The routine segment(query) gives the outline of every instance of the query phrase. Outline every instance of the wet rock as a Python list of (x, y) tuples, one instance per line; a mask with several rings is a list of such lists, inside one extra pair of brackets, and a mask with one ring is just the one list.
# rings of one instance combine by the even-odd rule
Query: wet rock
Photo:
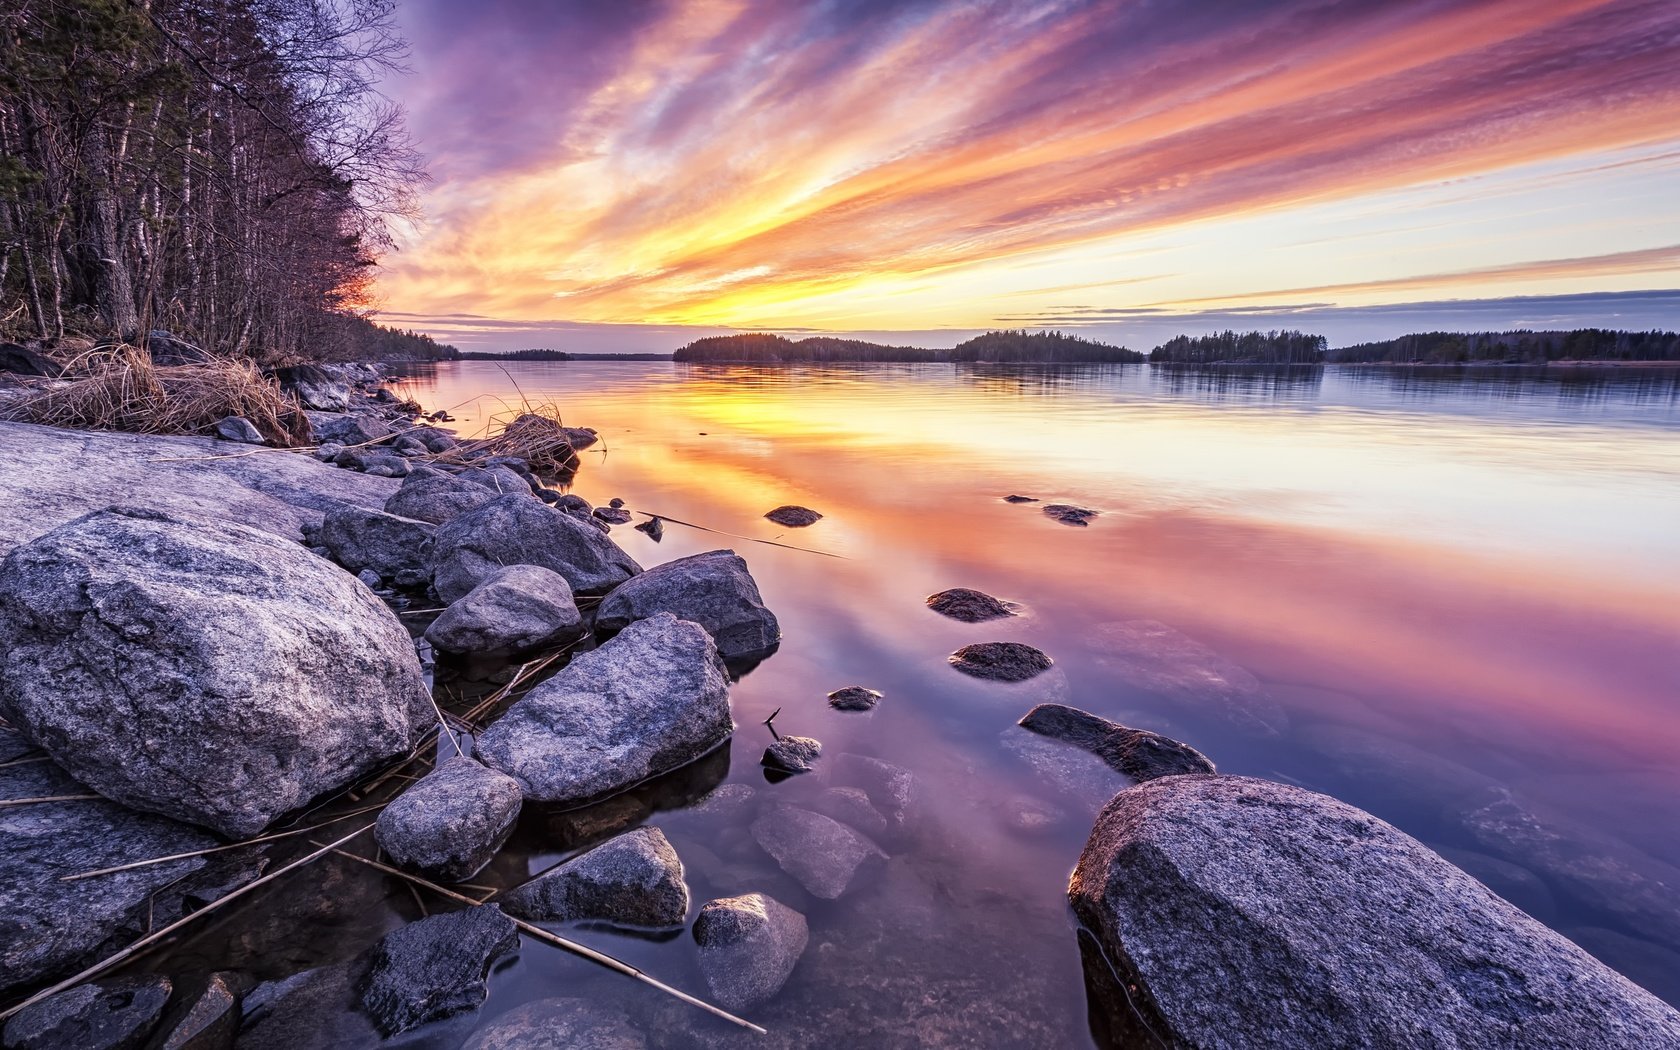
[(664, 524), (662, 519), (656, 516), (636, 525), (635, 528), (649, 536), (656, 543), (661, 542), (664, 534)]
[(1010, 642), (985, 642), (965, 646), (951, 655), (949, 662), (956, 669), (973, 677), (1004, 682), (1019, 682), (1027, 680), (1050, 669), (1052, 660), (1040, 650), (1022, 643)]
[(704, 904), (692, 930), (699, 949), (699, 963), (714, 1000), (726, 1009), (745, 1010), (769, 1000), (780, 990), (796, 966), (808, 943), (808, 926), (804, 916), (771, 897), (761, 893), (718, 899)]
[(241, 416), (227, 416), (216, 424), (216, 434), (225, 440), (256, 445), (265, 444), (265, 440), (260, 432), (251, 421)]
[(1039, 502), (1039, 498), (1015, 494), (1011, 494), (1006, 496), (1002, 497), (1003, 501), (1014, 504)]
[(830, 787), (808, 801), (807, 805), (812, 810), (873, 837), (883, 836), (889, 830), (887, 820), (872, 804), (867, 793), (860, 788), (850, 787)]
[(24, 1008), (6, 1022), (0, 1041), (9, 1050), (138, 1050), (161, 1020), (172, 991), (171, 981), (159, 976), (127, 977), (76, 986)]
[(737, 783), (727, 783), (719, 786), (696, 803), (692, 808), (694, 812), (715, 813), (733, 818), (743, 814), (752, 804), (758, 792), (751, 785)]
[(465, 881), (484, 868), (511, 832), (519, 814), (522, 798), (519, 784), (507, 775), (488, 769), (469, 758), (457, 757), (442, 761), (433, 771), (409, 787), (380, 813), (375, 832), (379, 844), (399, 864), (447, 882)]
[(1214, 764), (1198, 751), (1179, 741), (1151, 732), (1129, 728), (1077, 709), (1058, 704), (1042, 704), (1033, 708), (1018, 724), (1025, 729), (1088, 751), (1100, 758), (1111, 768), (1138, 782), (1169, 776), (1194, 773), (1210, 774), (1216, 772)]
[(823, 515), (811, 509), (795, 505), (785, 505), (776, 508), (764, 515), (766, 519), (786, 527), (807, 527), (822, 519)]
[(1119, 1035), (1170, 1047), (1432, 1046), (1658, 1047), (1680, 1042), (1680, 1015), (1497, 897), (1419, 843), (1367, 813), (1303, 789), (1243, 777), (1179, 776), (1152, 781), (1118, 794), (1101, 813), (1069, 886), (1069, 900), (1129, 991), (1096, 995), (1091, 1005)]
[(633, 518), (631, 512), (619, 508), (601, 507), (593, 510), (593, 516), (597, 519), (610, 525), (619, 525), (628, 524)]
[(240, 980), (231, 974), (217, 973), (179, 991), (174, 1004), (158, 1028), (158, 1034), (148, 1045), (148, 1050), (225, 1050), (232, 1047), (241, 1023), (242, 990)]
[(452, 603), (506, 565), (535, 564), (553, 570), (566, 579), (576, 593), (593, 594), (608, 591), (642, 571), (638, 564), (598, 531), (526, 494), (509, 493), (447, 521), (436, 532), (432, 546), (433, 586), (442, 599)]
[(392, 1036), (423, 1024), (478, 1008), (487, 996), (486, 978), (494, 961), (518, 949), (517, 926), (492, 903), (421, 919), (390, 933), (376, 946), (360, 1002), (385, 1034)]
[(1265, 693), (1257, 679), (1245, 669), (1171, 627), (1155, 621), (1141, 620), (1101, 624), (1084, 633), (1083, 642), (1099, 655), (1098, 665), (1133, 687), (1167, 696), (1182, 705), (1259, 735), (1272, 736), (1287, 730), (1290, 722), (1281, 707)]
[(647, 1041), (624, 1014), (596, 1000), (577, 998), (550, 998), (525, 1003), (503, 1015), (473, 1035), (462, 1050), (647, 1050)]
[(586, 630), (569, 585), (563, 577), (549, 569), (533, 565), (513, 565), (495, 571), (464, 596), (450, 605), (427, 629), (424, 638), (440, 651), (485, 655), (523, 655), (579, 637)]
[(718, 550), (682, 558), (648, 569), (615, 588), (601, 603), (594, 618), (597, 631), (613, 633), (633, 622), (663, 611), (699, 624), (711, 634), (720, 653), (726, 661), (754, 654), (779, 644), (781, 634), (776, 616), (766, 608), (744, 560), (730, 550)]
[(344, 504), (327, 513), (315, 537), (316, 543), (327, 548), (334, 561), (351, 572), (370, 570), (382, 577), (391, 578), (402, 572), (421, 568), (425, 564), (424, 548), (437, 528), (426, 522)]
[(777, 739), (766, 748), (761, 763), (766, 768), (788, 773), (802, 773), (811, 771), (817, 758), (821, 755), (822, 747), (820, 741), (806, 737), (790, 736)]
[(1592, 912), (1669, 943), (1680, 943), (1680, 900), (1675, 893), (1680, 884), (1680, 869), (1662, 862), (1609, 835), (1533, 805), (1503, 788), (1489, 788), (1464, 801), (1450, 812), (1460, 828), (1479, 849), (1527, 868)]
[(579, 655), (552, 677), (537, 686), (479, 737), (481, 760), (519, 780), (527, 798), (574, 805), (612, 793), (695, 760), (724, 741), (733, 730), (726, 674), (710, 636), (698, 625), (662, 613), (633, 623), (601, 648)]
[(376, 590), (381, 587), (384, 581), (379, 573), (370, 569), (364, 569), (356, 573), (357, 579), (370, 589)]
[(810, 893), (824, 899), (837, 899), (851, 887), (859, 871), (867, 862), (886, 859), (886, 854), (874, 842), (856, 830), (820, 814), (794, 806), (780, 805), (763, 812), (751, 825), (751, 832), (757, 843)]
[(298, 1050), (308, 1048), (377, 1046), (381, 1041), (380, 1033), (361, 1006), (361, 990), (368, 973), (370, 952), (354, 958), (305, 970), (282, 979), (262, 983), (248, 993), (243, 1000), (244, 1017), (236, 1044), (239, 1050)]
[(300, 548), (242, 526), (134, 509), (114, 509), (90, 514), (13, 550), (0, 567), (0, 710), (79, 780), (116, 802), (204, 825), (232, 838), (246, 837), (319, 794), (342, 787), (407, 747), (435, 716), (408, 633), (386, 607), (362, 584)]
[(683, 925), (690, 901), (682, 862), (659, 828), (644, 827), (615, 837), (499, 896), (498, 902), (509, 913), (531, 921), (598, 920), (631, 927), (662, 928)]
[(387, 514), (437, 525), (442, 524), (459, 515), (475, 509), (497, 498), (497, 492), (482, 486), (456, 480), (453, 476), (411, 472), (403, 481), (402, 486), (383, 505)]
[(861, 788), (894, 829), (902, 829), (913, 821), (920, 783), (912, 772), (901, 767), (875, 758), (849, 753), (843, 753), (835, 757), (831, 770), (834, 781)]
[(1049, 504), (1042, 508), (1044, 514), (1052, 519), (1065, 525), (1081, 527), (1087, 527), (1091, 519), (1099, 515), (1096, 511), (1075, 506), (1060, 504)]
[(849, 686), (827, 694), (827, 701), (832, 708), (843, 711), (866, 711), (873, 710), (883, 698), (883, 693), (861, 686)]
[(1017, 606), (1013, 603), (1003, 601), (980, 591), (967, 588), (952, 588), (929, 596), (925, 602), (931, 610), (953, 619), (968, 623), (977, 623), (1014, 616)]

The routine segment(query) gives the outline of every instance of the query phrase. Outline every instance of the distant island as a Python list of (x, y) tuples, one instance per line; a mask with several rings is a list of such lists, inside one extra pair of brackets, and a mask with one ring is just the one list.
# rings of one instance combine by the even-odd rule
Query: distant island
[(1518, 331), (1466, 333), (1435, 332), (1407, 335), (1391, 340), (1359, 344), (1330, 351), (1326, 360), (1335, 363), (1450, 364), (1546, 364), (1560, 362), (1627, 361), (1680, 362), (1680, 333), (1658, 331), (1634, 332), (1600, 329), (1578, 329), (1566, 331)]
[(709, 337), (694, 341), (675, 351), (674, 360), (683, 363), (726, 363), (781, 364), (860, 362), (897, 363), (1107, 363), (1144, 361), (1144, 354), (1125, 348), (1053, 331), (1008, 330), (987, 332), (946, 350), (884, 345), (866, 341), (826, 336), (809, 337), (795, 341), (779, 335), (756, 333)]
[(1206, 364), (1211, 363), (1273, 365), (1323, 364), (1326, 359), (1328, 343), (1325, 337), (1296, 331), (1246, 332), (1226, 331), (1198, 337), (1181, 335), (1155, 348), (1149, 355), (1149, 362), (1159, 364)]
[(672, 353), (585, 353), (567, 352), (543, 348), (506, 352), (457, 352), (449, 357), (454, 360), (566, 362), (573, 361), (612, 360), (637, 361), (672, 360)]

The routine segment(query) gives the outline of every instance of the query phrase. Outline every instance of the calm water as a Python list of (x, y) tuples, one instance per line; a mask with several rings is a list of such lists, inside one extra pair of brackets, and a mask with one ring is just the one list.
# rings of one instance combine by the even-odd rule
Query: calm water
[[(1680, 504), (1680, 379), (1670, 372), (1510, 374), (1338, 369), (1274, 373), (932, 366), (762, 370), (653, 363), (459, 364), (425, 369), (405, 385), (427, 407), (449, 407), (468, 433), (511, 413), (520, 398), (558, 403), (570, 424), (596, 426), (607, 447), (587, 454), (574, 491), (733, 534), (808, 547), (833, 558), (669, 524), (662, 544), (624, 526), (613, 537), (645, 565), (727, 545), (746, 557), (786, 636), (780, 652), (740, 680), (732, 695), (739, 727), (730, 751), (666, 784), (578, 815), (527, 814), (516, 841), (478, 883), (512, 885), (615, 829), (641, 822), (662, 827), (685, 862), (696, 899), (764, 889), (809, 915), (812, 943), (782, 995), (748, 1015), (772, 1031), (760, 1041), (537, 943), (495, 974), (484, 1012), (423, 1037), (442, 1047), (531, 996), (587, 994), (625, 1011), (661, 1046), (1089, 1046), (1078, 948), (1062, 894), (1097, 807), (1114, 787), (1094, 761), (1041, 744), (1012, 724), (1039, 699), (1055, 699), (1187, 740), (1228, 771), (1297, 783), (1364, 806), (1488, 878), (1517, 903), (1672, 1002), (1680, 1003)], [(837, 902), (816, 901), (780, 872), (745, 832), (757, 807), (845, 782), (841, 753), (880, 757), (918, 776), (913, 825), (884, 841), (893, 859)], [(326, 923), (310, 916), (267, 937), (306, 943), (269, 975), (360, 950), (373, 935), (419, 913), (405, 889), (345, 872), (345, 914)], [(953, 648), (991, 638), (1029, 641), (1058, 660), (1053, 673), (1016, 687), (974, 682), (945, 666)], [(574, 935), (703, 995), (689, 935), (662, 941), (585, 929)], [(775, 709), (778, 729), (824, 741), (823, 774), (768, 785), (757, 765)], [(965, 626), (925, 610), (926, 594), (969, 585), (1023, 604), (1023, 617)], [(1536, 819), (1539, 838), (1500, 842), (1468, 826), (1469, 799), (1508, 789)], [(1166, 657), (1091, 647), (1097, 624), (1156, 620), (1191, 640)], [(1013, 492), (1100, 510), (1090, 528), (1073, 529), (999, 498)], [(823, 694), (851, 683), (881, 689), (887, 699), (869, 715), (830, 712)], [(1266, 711), (1267, 733), (1185, 683), (1215, 672), (1244, 709)], [(781, 503), (806, 504), (827, 516), (808, 530), (781, 529), (760, 516)], [(720, 782), (752, 787), (750, 799), (732, 802), (690, 805)], [(1606, 873), (1577, 870), (1593, 857), (1613, 859)]]

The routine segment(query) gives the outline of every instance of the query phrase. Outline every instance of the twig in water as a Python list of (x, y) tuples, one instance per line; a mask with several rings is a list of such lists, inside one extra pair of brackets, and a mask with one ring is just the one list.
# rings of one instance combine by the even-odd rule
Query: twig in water
[(299, 859), (253, 881), (205, 905), (176, 921), (136, 941), (120, 951), (70, 977), (46, 988), (0, 1013), (1, 1022), (27, 1007), (109, 970), (182, 927), (271, 882), (316, 860), (373, 828), (374, 824), (369, 824)]
[[(572, 952), (653, 987), (687, 1003), (758, 1034), (768, 1034), (765, 1029), (662, 982), (626, 963), (515, 917), (509, 916), (517, 927), (530, 936)], [(403, 879), (464, 904), (477, 905), (481, 902), (401, 870), (355, 854), (330, 847), (341, 856)]]
[(781, 738), (773, 723), (774, 718), (780, 713), (781, 708), (779, 707), (765, 719), (763, 723), (772, 733), (774, 738), (779, 741)]
[(664, 514), (640, 510), (634, 511), (648, 517), (657, 517), (669, 522), (732, 538), (843, 560), (851, 560), (845, 555), (782, 543), (776, 541), (730, 533), (669, 516)]
[(10, 760), (5, 762), (0, 762), (0, 768), (7, 768), (20, 765), (37, 763), (49, 760), (50, 756), (44, 755), (38, 755)]
[(99, 794), (77, 794), (14, 799), (0, 800), (0, 807), (12, 807), (32, 804), (74, 801), (88, 801), (102, 799)]

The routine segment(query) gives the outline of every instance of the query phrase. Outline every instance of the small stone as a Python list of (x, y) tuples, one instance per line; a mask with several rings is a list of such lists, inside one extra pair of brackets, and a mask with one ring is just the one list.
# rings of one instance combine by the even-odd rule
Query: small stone
[(1020, 720), (1019, 725), (1037, 734), (1059, 740), (1095, 754), (1111, 768), (1139, 782), (1180, 774), (1211, 774), (1216, 772), (1214, 764), (1197, 750), (1176, 740), (1148, 731), (1132, 729), (1077, 709), (1059, 704), (1039, 704)]
[(1006, 502), (1016, 504), (1038, 502), (1038, 498), (1014, 494), (1010, 494), (1002, 498)]
[(764, 517), (780, 525), (798, 528), (810, 526), (822, 518), (822, 514), (811, 509), (795, 505), (784, 505), (766, 513)]
[(141, 1046), (161, 1020), (172, 991), (172, 983), (162, 976), (124, 978), (73, 987), (26, 1007), (7, 1021), (0, 1037), (6, 1050), (132, 1050)]
[(820, 741), (806, 737), (791, 736), (779, 738), (765, 749), (761, 764), (770, 769), (790, 773), (802, 773), (811, 771), (814, 761), (820, 756), (822, 749)]
[(1021, 682), (1032, 678), (1050, 669), (1053, 661), (1039, 649), (1021, 643), (1009, 642), (987, 642), (965, 646), (951, 655), (949, 662), (954, 668), (973, 677), (1004, 682)]
[(933, 594), (926, 599), (927, 606), (937, 613), (967, 623), (975, 623), (1014, 616), (1016, 606), (976, 590), (965, 588), (953, 588)]
[(861, 686), (848, 686), (830, 693), (827, 697), (829, 705), (836, 710), (847, 711), (868, 711), (874, 709), (883, 698), (883, 694), (878, 691)]
[(683, 864), (659, 828), (643, 827), (617, 836), (499, 896), (498, 902), (511, 914), (530, 920), (547, 921), (600, 920), (631, 927), (666, 928), (683, 924), (690, 903)]
[(316, 459), (325, 462), (333, 462), (344, 451), (345, 446), (336, 442), (326, 441), (319, 444), (313, 454)]
[(229, 441), (259, 445), (265, 444), (264, 438), (252, 422), (244, 417), (235, 415), (226, 417), (216, 424), (217, 435)]
[(1051, 504), (1043, 507), (1043, 512), (1049, 517), (1065, 525), (1081, 527), (1087, 527), (1090, 520), (1099, 515), (1096, 511), (1070, 505), (1058, 504)]
[(699, 948), (700, 967), (714, 998), (725, 1008), (742, 1011), (771, 999), (784, 985), (808, 944), (808, 928), (805, 916), (765, 894), (754, 893), (711, 901), (704, 905), (692, 929)]
[(625, 501), (621, 498), (613, 497), (609, 502), (609, 508), (618, 509), (625, 506)]
[(629, 523), (633, 517), (629, 511), (614, 507), (600, 507), (593, 510), (593, 517), (610, 525), (621, 525)]
[(836, 900), (851, 887), (859, 870), (869, 861), (886, 859), (886, 855), (873, 841), (855, 830), (829, 817), (798, 807), (783, 805), (774, 807), (758, 817), (751, 826), (751, 833), (760, 846), (810, 893), (823, 899)]
[(636, 525), (636, 530), (644, 532), (656, 543), (662, 540), (664, 532), (663, 520), (658, 517), (653, 517)]
[(518, 782), (471, 759), (458, 757), (444, 761), (382, 810), (376, 825), (376, 839), (398, 864), (448, 882), (464, 881), (481, 871), (512, 831), (523, 801)]
[(383, 580), (379, 573), (369, 569), (364, 569), (356, 573), (357, 579), (371, 589), (378, 589), (382, 584)]
[(518, 948), (517, 926), (492, 903), (429, 917), (406, 925), (383, 938), (374, 950), (372, 966), (360, 1001), (387, 1036), (479, 1007), (487, 996), (486, 978), (493, 962)]

